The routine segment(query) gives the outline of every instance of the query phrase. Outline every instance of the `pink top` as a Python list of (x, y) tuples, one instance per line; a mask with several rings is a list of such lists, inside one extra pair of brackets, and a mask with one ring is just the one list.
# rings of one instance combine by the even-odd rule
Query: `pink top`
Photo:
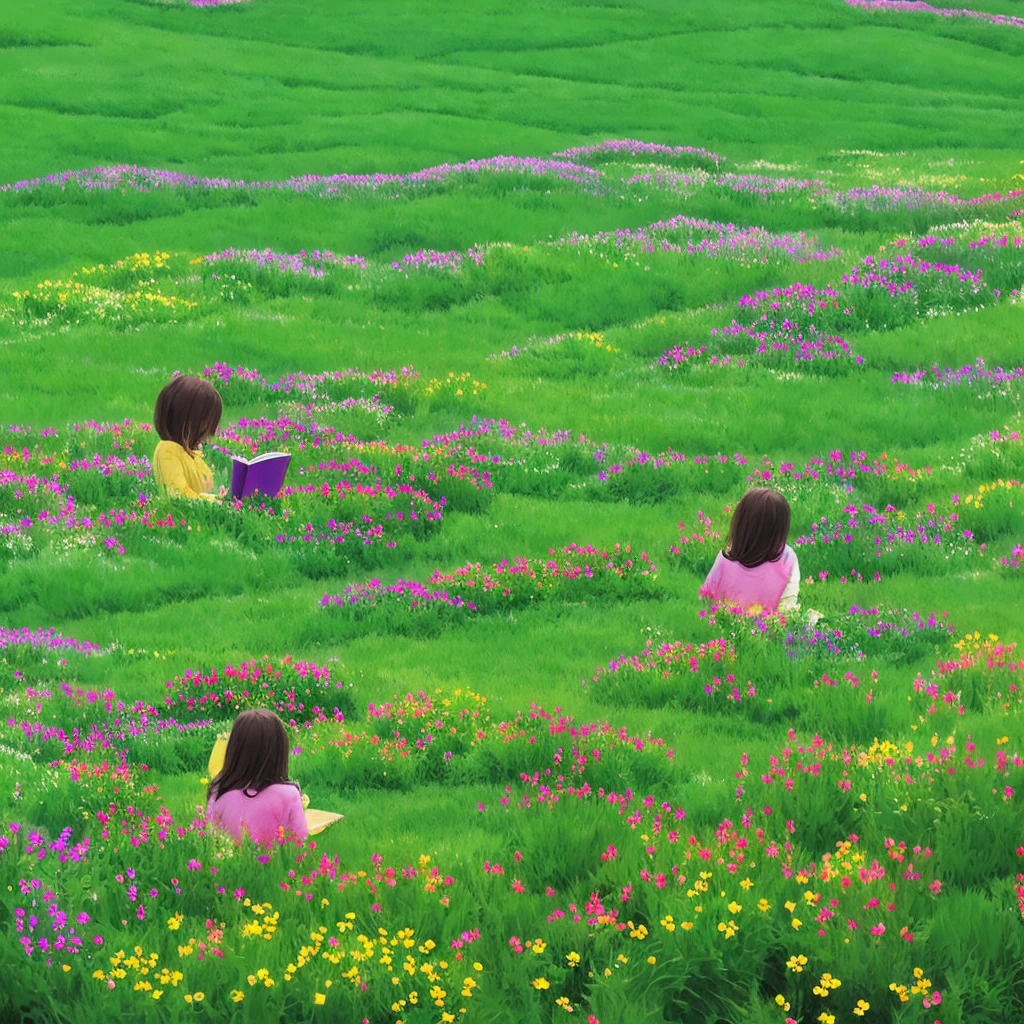
[(788, 544), (777, 561), (764, 563), (754, 568), (745, 567), (741, 563), (729, 560), (720, 551), (704, 585), (701, 594), (745, 609), (759, 604), (765, 611), (774, 612), (778, 610), (781, 602), (785, 605), (795, 605), (799, 580), (799, 568), (795, 553)]
[(243, 827), (253, 840), (268, 846), (277, 841), (279, 825), (304, 840), (309, 834), (299, 787), (289, 784), (272, 784), (254, 796), (248, 796), (240, 790), (233, 790), (208, 802), (207, 820), (224, 828), (239, 842), (243, 836)]

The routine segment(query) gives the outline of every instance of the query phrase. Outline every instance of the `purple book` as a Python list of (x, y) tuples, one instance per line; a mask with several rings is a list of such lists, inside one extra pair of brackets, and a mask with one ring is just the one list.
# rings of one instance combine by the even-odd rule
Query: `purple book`
[(243, 499), (257, 492), (267, 497), (276, 497), (281, 490), (291, 458), (291, 453), (269, 452), (257, 456), (249, 460), (236, 456), (232, 456), (231, 496), (236, 499)]

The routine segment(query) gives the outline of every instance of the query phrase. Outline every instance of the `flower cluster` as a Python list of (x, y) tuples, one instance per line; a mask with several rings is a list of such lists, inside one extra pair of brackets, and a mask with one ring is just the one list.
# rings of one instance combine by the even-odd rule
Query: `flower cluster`
[(844, 0), (848, 5), (867, 10), (891, 11), (901, 13), (926, 13), (947, 18), (967, 18), (981, 20), (996, 25), (1020, 28), (1024, 28), (1024, 18), (1011, 15), (989, 13), (963, 8), (941, 8), (933, 6), (923, 0)]
[(268, 269), (284, 274), (323, 279), (326, 267), (333, 266), (349, 267), (364, 270), (367, 261), (358, 255), (337, 256), (329, 250), (300, 251), (294, 254), (276, 252), (268, 248), (263, 250), (241, 250), (229, 248), (218, 252), (211, 253), (192, 261), (191, 263), (228, 264), (227, 274), (235, 265), (242, 266), (246, 265), (256, 269)]
[(702, 345), (698, 347), (688, 346), (684, 349), (677, 344), (671, 348), (664, 351), (657, 361), (657, 365), (674, 370), (684, 366), (736, 367), (741, 369), (745, 364), (745, 360), (728, 355), (708, 354), (707, 345)]
[(657, 642), (650, 636), (640, 654), (630, 656), (622, 655), (599, 667), (589, 681), (583, 680), (584, 687), (599, 699), (621, 704), (639, 704), (658, 708), (674, 703), (697, 708), (703, 707), (718, 694), (739, 704), (745, 697), (755, 697), (753, 683), (738, 683), (732, 669), (736, 651), (724, 637), (698, 644), (689, 641)]
[(558, 334), (543, 340), (533, 340), (523, 345), (513, 345), (511, 349), (489, 354), (487, 360), (514, 359), (529, 355), (542, 355), (557, 347), (559, 353), (575, 350), (596, 351), (608, 354), (618, 354), (620, 349), (606, 342), (603, 333), (584, 331)]
[[(639, 263), (659, 254), (731, 260), (746, 265), (791, 261), (799, 263), (828, 261), (842, 255), (837, 248), (823, 246), (816, 237), (802, 232), (780, 235), (754, 225), (745, 226), (682, 215), (678, 215), (667, 220), (660, 220), (644, 226), (601, 231), (590, 234), (574, 231), (549, 244), (558, 249), (586, 253), (603, 258)], [(641, 175), (629, 182), (649, 180), (650, 175)]]
[(224, 191), (286, 193), (309, 195), (322, 198), (343, 197), (359, 191), (389, 191), (437, 186), (479, 175), (539, 176), (596, 184), (601, 173), (569, 161), (499, 156), (487, 159), (439, 165), (404, 174), (397, 173), (305, 175), (284, 180), (239, 180), (205, 177), (132, 165), (121, 165), (63, 172), (1, 185), (0, 190), (21, 193), (43, 188), (65, 190), (73, 186), (88, 191), (149, 191), (157, 189), (184, 189), (202, 191)]
[(673, 146), (628, 139), (622, 140), (606, 140), (596, 144), (576, 146), (553, 154), (555, 156), (574, 161), (581, 159), (587, 159), (593, 161), (595, 157), (615, 160), (624, 156), (634, 158), (639, 156), (648, 157), (654, 156), (660, 160), (671, 159), (678, 159), (698, 165), (709, 163), (717, 167), (724, 162), (725, 158), (702, 147), (686, 146)]
[(533, 558), (522, 556), (502, 560), (486, 567), (479, 563), (469, 563), (450, 571), (435, 570), (425, 582), (399, 579), (395, 584), (385, 585), (378, 579), (348, 585), (340, 595), (325, 594), (320, 603), (323, 608), (338, 607), (353, 610), (400, 607), (412, 612), (443, 607), (468, 612), (493, 612), (554, 599), (569, 601), (607, 597), (646, 596), (657, 579), (657, 568), (645, 552), (634, 555), (631, 546), (617, 544), (610, 550), (572, 543), (558, 550), (549, 549), (547, 557)]
[(1004, 369), (1000, 366), (990, 370), (986, 367), (985, 360), (979, 357), (973, 362), (957, 368), (949, 367), (941, 369), (935, 363), (928, 369), (919, 369), (911, 373), (897, 372), (892, 376), (891, 381), (897, 383), (931, 387), (937, 389), (953, 386), (967, 386), (979, 393), (998, 389), (999, 385), (1024, 380), (1024, 367)]

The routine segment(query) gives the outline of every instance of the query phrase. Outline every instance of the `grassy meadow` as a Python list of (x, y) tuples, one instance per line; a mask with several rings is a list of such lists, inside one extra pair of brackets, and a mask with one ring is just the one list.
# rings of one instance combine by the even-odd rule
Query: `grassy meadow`
[[(0, 1020), (81, 1024), (98, 1019), (389, 1022), (695, 1021), (710, 1024), (995, 1024), (1024, 1018), (1024, 881), (1022, 683), (1024, 284), (1024, 29), (983, 19), (854, 7), (840, 0), (464, 3), (435, 8), (386, 2), (346, 11), (320, 0), (255, 0), (212, 9), (161, 0), (44, 0), (1, 19), (0, 247)], [(208, 752), (240, 709), (270, 706), (289, 726), (292, 774), (315, 806), (346, 817), (308, 842), (239, 848), (204, 824)], [(195, 504), (159, 495), (151, 473), (153, 400), (174, 372), (204, 374), (221, 390), (225, 416), (205, 455), (225, 485), (232, 455), (291, 451), (286, 488), (276, 497)], [(712, 605), (699, 594), (738, 500), (750, 485), (777, 486), (791, 502), (802, 610), (785, 617)], [(1019, 0), (985, 0), (986, 13), (1019, 17)]]

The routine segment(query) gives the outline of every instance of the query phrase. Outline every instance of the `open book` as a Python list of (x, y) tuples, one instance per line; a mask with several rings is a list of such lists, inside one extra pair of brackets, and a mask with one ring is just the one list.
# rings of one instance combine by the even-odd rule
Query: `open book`
[(256, 492), (274, 498), (281, 490), (291, 458), (291, 453), (275, 452), (268, 452), (248, 460), (239, 456), (232, 456), (231, 496), (236, 499), (243, 499)]
[[(310, 835), (317, 835), (332, 824), (341, 819), (344, 815), (337, 813), (313, 809), (306, 806), (308, 798), (302, 794), (306, 820)], [(217, 738), (209, 759), (208, 770), (211, 779), (222, 770), (229, 735), (223, 734)]]

